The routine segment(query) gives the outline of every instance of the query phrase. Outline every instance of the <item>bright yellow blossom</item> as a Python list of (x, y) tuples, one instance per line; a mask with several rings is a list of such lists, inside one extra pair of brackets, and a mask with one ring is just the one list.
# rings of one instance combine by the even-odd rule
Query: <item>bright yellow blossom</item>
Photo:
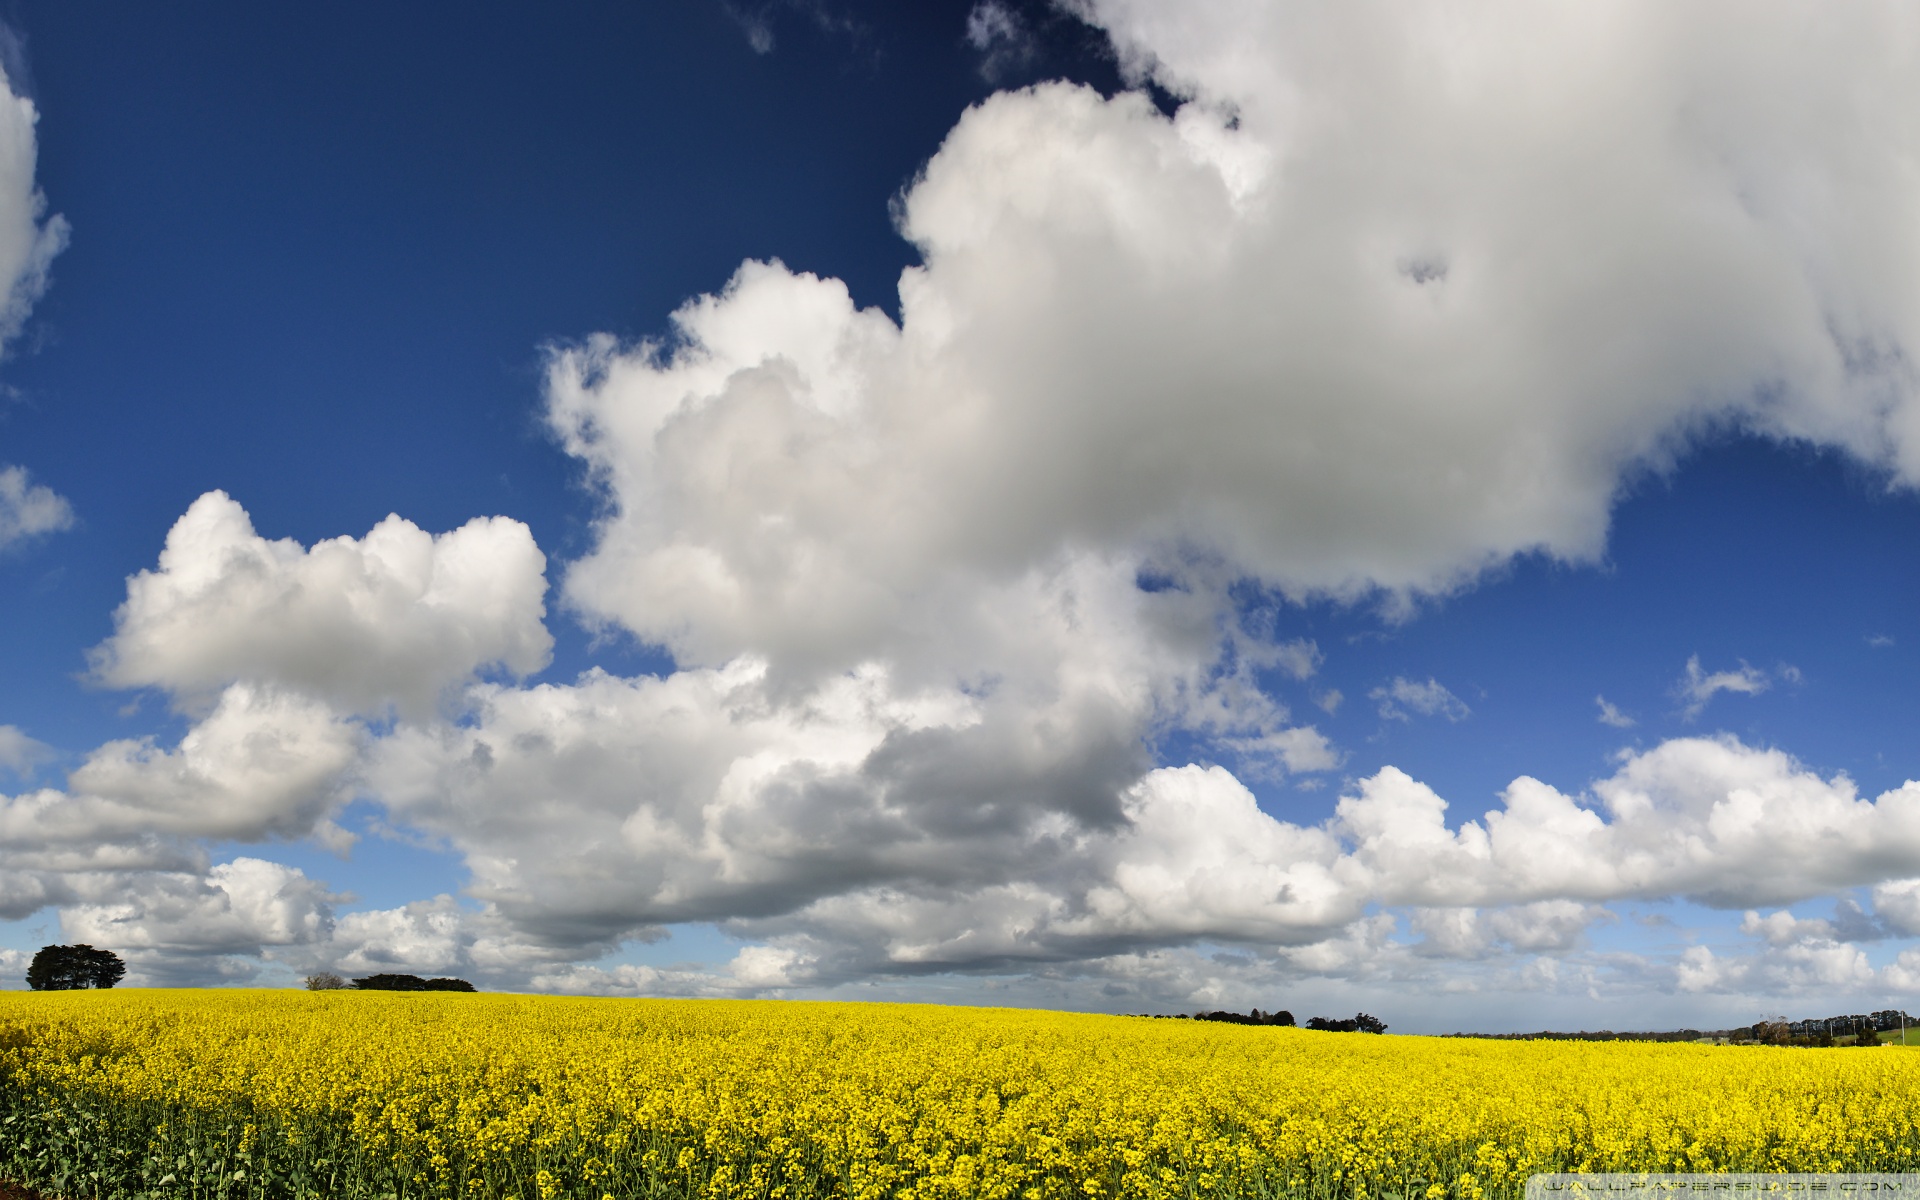
[(1532, 1172), (1566, 1170), (1912, 1170), (1920, 1168), (1920, 1054), (1672, 1045), (1443, 1040), (1029, 1011), (792, 1002), (606, 1000), (443, 994), (124, 991), (0, 995), (0, 1174), (66, 1196), (496, 1198), (612, 1200), (664, 1197), (899, 1200), (1154, 1200), (1210, 1196), (1454, 1198), (1512, 1197)]

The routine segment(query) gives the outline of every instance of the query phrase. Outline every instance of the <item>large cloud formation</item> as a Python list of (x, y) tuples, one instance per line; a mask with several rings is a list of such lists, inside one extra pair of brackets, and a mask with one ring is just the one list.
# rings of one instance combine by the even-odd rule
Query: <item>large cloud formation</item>
[[(156, 569), (133, 576), (112, 637), (91, 653), (96, 679), (119, 687), (156, 687), (193, 721), (170, 748), (150, 738), (117, 740), (97, 748), (68, 775), (66, 786), (0, 798), (0, 915), (19, 918), (50, 904), (62, 906), (62, 924), (132, 953), (149, 981), (253, 969), (212, 957), (335, 940), (331, 893), (296, 869), (249, 858), (211, 867), (206, 842), (310, 839), (342, 851), (355, 839), (333, 820), (358, 793), (368, 746), (395, 721), (433, 722), (465, 705), (459, 690), (490, 671), (519, 676), (545, 666), (552, 642), (544, 624), (545, 562), (525, 525), (505, 518), (479, 519), (437, 537), (392, 516), (361, 538), (339, 537), (310, 548), (257, 536), (244, 509), (220, 492), (202, 496), (175, 524)], [(9, 727), (18, 758), (34, 748)]]
[[(1040, 954), (1068, 954), (1066, 928), (1141, 938), (1323, 936), (1372, 902), (1449, 905), (1681, 894), (1736, 903), (1756, 851), (1731, 835), (1688, 869), (1627, 853), (1674, 830), (1626, 819), (1588, 838), (1544, 836), (1599, 817), (1522, 779), (1480, 852), (1439, 823), (1438, 800), (1395, 772), (1365, 782), (1354, 812), (1388, 811), (1354, 857), (1409, 855), (1394, 884), (1313, 887), (1288, 872), (1334, 852), (1253, 828), (1231, 843), (1270, 855), (1211, 864), (1224, 893), (1243, 862), (1248, 895), (1339, 896), (1323, 914), (1302, 902), (1232, 913), (1193, 895), (1153, 916), (1113, 881), (1150, 875), (1094, 849), (1156, 828), (1136, 849), (1212, 861), (1177, 828), (1233, 819), (1216, 807), (1160, 823), (1177, 790), (1127, 756), (1158, 725), (1309, 749), (1283, 766), (1331, 766), (1335, 754), (1243, 681), (1262, 640), (1242, 629), (1224, 587), (1248, 576), (1299, 597), (1442, 594), (1522, 551), (1592, 560), (1623, 479), (1663, 464), (1696, 433), (1728, 425), (1842, 447), (1906, 486), (1920, 481), (1920, 421), (1907, 347), (1920, 343), (1920, 246), (1907, 215), (1920, 200), (1913, 23), (1896, 5), (1859, 6), (1835, 22), (1815, 6), (1627, 5), (1548, 11), (1521, 4), (1438, 5), (1412, 16), (1390, 5), (1089, 3), (1079, 11), (1109, 32), (1129, 67), (1185, 99), (1170, 117), (1137, 92), (1111, 98), (1061, 83), (998, 95), (967, 112), (900, 203), (900, 225), (924, 258), (900, 280), (901, 320), (855, 307), (842, 284), (758, 262), (676, 314), (673, 342), (623, 347), (603, 338), (555, 357), (549, 416), (567, 448), (592, 466), (608, 505), (596, 549), (569, 569), (564, 594), (580, 614), (667, 648), (688, 671), (667, 686), (750, 675), (744, 701), (704, 691), (719, 713), (801, 711), (866, 679), (855, 758), (825, 736), (712, 760), (710, 776), (753, 762), (752, 777), (619, 809), (632, 855), (672, 844), (672, 869), (721, 881), (661, 884), (676, 903), (616, 902), (616, 914), (665, 921), (783, 906), (827, 914), (839, 943), (873, 937), (908, 910), (924, 942), (947, 910), (976, 946), (887, 952), (957, 966), (1023, 953), (987, 932), (997, 913)], [(488, 746), (525, 736), (528, 700), (489, 697), (472, 738)], [(1601, 880), (1542, 891), (1518, 880), (1604, 852), (1629, 855)], [(1826, 784), (1777, 801), (1785, 827), (1839, 828)], [(498, 884), (514, 911), (568, 907), (563, 887)], [(1869, 881), (1883, 868), (1846, 858), (1795, 896)], [(460, 791), (446, 766), (399, 795), (443, 805)], [(1054, 754), (1022, 756), (1001, 731), (1042, 729)], [(1654, 813), (1706, 803), (1667, 776)], [(1744, 787), (1736, 756), (1707, 773), (1707, 789)], [(1729, 754), (1685, 741), (1638, 764)], [(1116, 898), (1111, 922), (1090, 919), (1094, 896)], [(488, 781), (529, 769), (496, 754)], [(1403, 882), (1429, 874), (1452, 882), (1428, 894)], [(460, 809), (508, 811), (505, 794)]]
[(851, 637), (857, 655), (957, 575), (1004, 579), (1070, 551), (1120, 553), (1189, 540), (1291, 590), (1443, 589), (1485, 565), (1531, 549), (1582, 560), (1599, 553), (1620, 478), (1715, 419), (1832, 443), (1920, 482), (1920, 423), (1908, 350), (1920, 334), (1913, 77), (1910, 18), (1896, 6), (1738, 6), (1439, 4), (1410, 15), (1392, 4), (1087, 4), (1133, 63), (1193, 99), (1168, 119), (1138, 92), (1111, 98), (1061, 83), (995, 96), (966, 114), (901, 202), (901, 226), (925, 259), (901, 279), (901, 324), (852, 306), (842, 285), (758, 263), (676, 316), (680, 343), (622, 351), (603, 342), (555, 366), (555, 424), (612, 489), (616, 512), (568, 585), (576, 602), (698, 658)]
[[(1459, 588), (1522, 552), (1593, 561), (1622, 482), (1724, 426), (1839, 447), (1902, 487), (1920, 483), (1913, 349), (1920, 346), (1919, 28), (1901, 5), (1428, 5), (1084, 0), (1075, 10), (1110, 34), (1128, 69), (1181, 103), (1052, 83), (995, 96), (966, 113), (899, 202), (900, 228), (923, 258), (900, 278), (900, 319), (856, 307), (843, 284), (758, 261), (677, 312), (668, 342), (590, 340), (552, 355), (546, 415), (563, 446), (587, 465), (603, 509), (592, 550), (565, 570), (563, 600), (586, 623), (666, 650), (669, 675), (516, 684), (546, 661), (543, 560), (523, 526), (498, 518), (433, 538), (394, 517), (366, 537), (305, 547), (260, 539), (233, 500), (204, 496), (173, 531), (158, 570), (137, 576), (94, 670), (108, 684), (162, 687), (201, 722), (178, 748), (106, 747), (60, 792), (14, 799), (7, 814), (55, 854), (65, 820), (119, 830), (129, 853), (179, 853), (188, 836), (302, 836), (354, 793), (461, 854), (473, 877), (468, 905), (444, 897), (337, 919), (310, 879), (152, 863), (143, 904), (106, 914), (69, 871), (18, 869), (19, 910), (46, 896), (131, 945), (188, 947), (155, 931), (175, 919), (220, 953), (242, 924), (288, 964), (404, 964), (553, 987), (693, 991), (819, 986), (889, 974), (1076, 972), (1130, 992), (1209, 997), (1222, 986), (1195, 946), (1241, 946), (1251, 970), (1383, 978), (1482, 960), (1510, 987), (1597, 986), (1556, 965), (1619, 900), (1679, 896), (1753, 914), (1756, 958), (1671, 963), (1665, 984), (1695, 991), (1858, 981), (1861, 962), (1837, 925), (1785, 927), (1758, 909), (1875, 885), (1877, 930), (1911, 929), (1920, 860), (1920, 795), (1912, 786), (1869, 800), (1772, 750), (1707, 736), (1639, 751), (1582, 795), (1519, 777), (1490, 814), (1450, 826), (1442, 798), (1393, 767), (1355, 783), (1320, 824), (1285, 823), (1260, 810), (1243, 778), (1335, 769), (1341, 752), (1260, 685), (1277, 672), (1308, 680), (1322, 655), (1234, 597), (1237, 585), (1406, 606)], [(579, 965), (677, 922), (715, 922), (755, 943), (715, 973)], [(1372, 697), (1394, 714), (1468, 715), (1439, 681), (1403, 679)], [(305, 771), (274, 768), (278, 788), (239, 788), (262, 742), (220, 731), (253, 720)], [(1171, 733), (1227, 766), (1155, 763)], [(1920, 959), (1881, 978), (1920, 983)]]

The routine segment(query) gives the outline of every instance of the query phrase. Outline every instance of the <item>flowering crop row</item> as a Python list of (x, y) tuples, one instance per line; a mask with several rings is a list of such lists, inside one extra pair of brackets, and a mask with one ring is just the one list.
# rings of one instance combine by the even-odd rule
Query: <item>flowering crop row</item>
[(113, 991), (0, 995), (0, 1175), (68, 1197), (524, 1197), (528, 1200), (693, 1197), (1015, 1198), (1368, 1197), (1401, 1200), (1514, 1196), (1532, 1172), (1561, 1170), (1920, 1170), (1920, 1054), (1663, 1045), (1442, 1040), (1026, 1011), (795, 1002), (610, 1000), (437, 994)]

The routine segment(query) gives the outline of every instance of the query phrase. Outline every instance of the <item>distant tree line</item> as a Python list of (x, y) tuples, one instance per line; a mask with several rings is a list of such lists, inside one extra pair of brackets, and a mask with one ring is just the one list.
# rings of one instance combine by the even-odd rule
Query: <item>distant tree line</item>
[(308, 990), (320, 991), (346, 989), (394, 991), (475, 992), (475, 987), (470, 982), (456, 978), (438, 978), (426, 979), (415, 975), (382, 973), (353, 979), (350, 984), (336, 974), (324, 972), (306, 977), (305, 984)]
[(1290, 1011), (1283, 1010), (1267, 1013), (1255, 1008), (1246, 1014), (1223, 1011), (1216, 1011), (1196, 1013), (1193, 1019), (1247, 1025), (1266, 1025), (1291, 1027), (1295, 1025), (1295, 1019)]
[[(1296, 1023), (1293, 1013), (1286, 1010), (1267, 1012), (1254, 1008), (1245, 1014), (1220, 1010), (1199, 1012), (1192, 1014), (1139, 1014), (1140, 1016), (1162, 1019), (1187, 1019), (1249, 1025), (1294, 1027)], [(1310, 1018), (1305, 1028), (1318, 1031), (1384, 1033), (1389, 1026), (1366, 1013), (1358, 1013), (1354, 1018), (1346, 1019)]]
[(43, 946), (29, 964), (26, 980), (32, 990), (75, 990), (114, 987), (124, 976), (125, 966), (121, 959), (111, 951), (97, 949), (87, 944)]
[(1692, 1042), (1723, 1036), (1727, 1031), (1704, 1032), (1692, 1029), (1669, 1031), (1638, 1031), (1618, 1032), (1610, 1030), (1569, 1032), (1565, 1031), (1547, 1031), (1487, 1034), (1473, 1033), (1456, 1033), (1445, 1035), (1449, 1037), (1494, 1040), (1549, 1040), (1598, 1042), (1619, 1041), (1644, 1042)]
[[(1791, 1021), (1782, 1018), (1729, 1029), (1705, 1031), (1694, 1029), (1663, 1031), (1616, 1032), (1611, 1030), (1571, 1032), (1543, 1031), (1531, 1033), (1491, 1034), (1454, 1034), (1448, 1036), (1517, 1040), (1676, 1042), (1722, 1042), (1734, 1045), (1760, 1045), (1821, 1047), (1849, 1045), (1863, 1047), (1878, 1046), (1878, 1034), (1915, 1026), (1915, 1019), (1897, 1008), (1870, 1013)], [(1916, 1032), (1914, 1041), (1920, 1045), (1920, 1032)]]
[(1535, 1033), (1446, 1033), (1445, 1037), (1474, 1037), (1502, 1043), (1531, 1043), (1535, 1041), (1550, 1041), (1554, 1043), (1692, 1043), (1726, 1035), (1725, 1029), (1712, 1029), (1704, 1033), (1698, 1029), (1662, 1029), (1658, 1031), (1629, 1031), (1617, 1033), (1611, 1029), (1581, 1029), (1576, 1033), (1559, 1029), (1541, 1029)]
[[(114, 987), (123, 977), (127, 968), (114, 952), (97, 949), (87, 944), (43, 946), (29, 964), (26, 980), (32, 990), (73, 990)], [(428, 979), (409, 974), (382, 973), (353, 979), (350, 984), (335, 973), (323, 972), (305, 977), (306, 989), (318, 991), (352, 988), (362, 990), (447, 992), (475, 992), (475, 986), (466, 980), (448, 977)]]
[(1209, 1021), (1247, 1025), (1263, 1025), (1293, 1027), (1296, 1021), (1291, 1012), (1285, 1010), (1263, 1013), (1258, 1007), (1245, 1014), (1221, 1010), (1170, 1014), (1136, 1014), (1142, 1018)]
[(1319, 1017), (1311, 1018), (1305, 1027), (1312, 1030), (1339, 1032), (1360, 1032), (1376, 1034), (1383, 1034), (1388, 1028), (1386, 1024), (1363, 1012), (1350, 1019), (1331, 1020)]
[[(1727, 1040), (1734, 1044), (1755, 1044), (1785, 1046), (1817, 1046), (1851, 1045), (1859, 1047), (1878, 1046), (1880, 1033), (1897, 1031), (1913, 1024), (1913, 1019), (1901, 1010), (1890, 1009), (1870, 1014), (1850, 1014), (1825, 1018), (1788, 1021), (1784, 1019), (1758, 1022), (1754, 1025), (1731, 1031)], [(1851, 1038), (1847, 1043), (1837, 1039)]]

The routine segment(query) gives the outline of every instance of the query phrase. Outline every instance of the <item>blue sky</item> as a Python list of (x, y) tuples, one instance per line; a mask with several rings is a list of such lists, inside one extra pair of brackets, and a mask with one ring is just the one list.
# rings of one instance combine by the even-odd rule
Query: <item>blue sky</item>
[(27, 4), (8, 11), (9, 148), (0, 177), (0, 259), (18, 319), (0, 366), (0, 727), (0, 968), (59, 938), (117, 948), (136, 982), (286, 985), (315, 969), (459, 974), (498, 988), (638, 994), (851, 996), (1157, 1012), (1223, 1006), (1376, 1013), (1400, 1030), (1713, 1025), (1904, 1003), (1920, 984), (1920, 793), (1911, 742), (1920, 468), (1920, 279), (1907, 30), (1891, 5), (1817, 23), (1810, 8), (1443, 6), (1417, 22), (1378, 5), (684, 3), (638, 5), (116, 13)]

